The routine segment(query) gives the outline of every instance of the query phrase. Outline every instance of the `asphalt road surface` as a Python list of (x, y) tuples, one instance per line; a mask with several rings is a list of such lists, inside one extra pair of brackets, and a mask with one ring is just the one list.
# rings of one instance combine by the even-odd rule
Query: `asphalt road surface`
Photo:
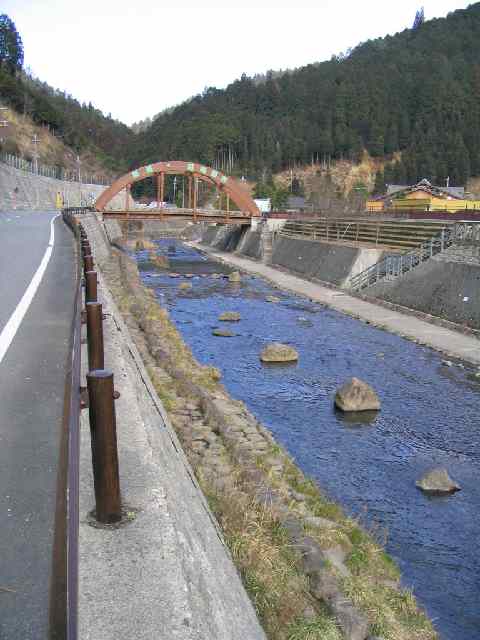
[[(47, 249), (51, 238), (51, 223), (55, 213), (0, 213), (0, 580), (0, 640), (42, 640), (48, 636), (49, 597), (52, 584), (52, 551), (60, 436), (67, 361), (75, 291), (75, 265), (73, 236), (60, 217), (53, 222), (54, 234), (53, 249)], [(36, 272), (52, 253), (35, 292), (35, 279), (29, 291), (34, 296), (28, 305), (28, 289)]]

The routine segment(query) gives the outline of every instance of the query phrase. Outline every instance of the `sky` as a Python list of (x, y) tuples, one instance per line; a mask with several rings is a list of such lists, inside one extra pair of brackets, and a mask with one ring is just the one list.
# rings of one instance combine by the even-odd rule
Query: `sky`
[(201, 92), (208, 86), (223, 88), (245, 73), (251, 75), (269, 70), (293, 68), (328, 59), (366, 40), (395, 33), (412, 26), (416, 12), (423, 4), (426, 18), (442, 17), (457, 9), (465, 8), (473, 2), (462, 0), (263, 0), (84, 0), (1, 0), (0, 13), (7, 13), (15, 23), (24, 43), (25, 63), (37, 77), (55, 87), (66, 91), (82, 102), (91, 102), (105, 113), (129, 125), (177, 104)]

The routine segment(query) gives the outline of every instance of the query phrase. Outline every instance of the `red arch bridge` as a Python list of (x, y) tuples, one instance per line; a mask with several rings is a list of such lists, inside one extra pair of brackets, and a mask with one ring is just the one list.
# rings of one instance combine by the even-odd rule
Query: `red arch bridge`
[[(194, 221), (204, 221), (243, 224), (251, 224), (251, 219), (261, 216), (260, 211), (245, 187), (241, 183), (217, 170), (197, 163), (181, 161), (171, 161), (153, 163), (134, 170), (122, 176), (101, 194), (95, 203), (95, 209), (103, 214), (105, 219), (110, 218), (129, 220), (164, 219), (190, 219)], [(167, 208), (163, 206), (165, 194), (165, 179), (166, 175), (181, 175), (186, 177), (186, 189), (184, 189), (184, 206), (180, 208)], [(135, 207), (131, 194), (131, 186), (135, 183), (152, 177), (155, 181), (157, 208)], [(198, 207), (198, 186), (200, 182), (207, 183), (216, 193), (218, 199), (226, 205), (224, 209), (203, 209)], [(112, 209), (112, 200), (123, 196), (124, 205), (123, 209)]]

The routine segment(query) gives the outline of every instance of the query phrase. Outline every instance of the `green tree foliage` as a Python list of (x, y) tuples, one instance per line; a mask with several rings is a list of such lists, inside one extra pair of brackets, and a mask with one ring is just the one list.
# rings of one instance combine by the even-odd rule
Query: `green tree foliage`
[(12, 76), (23, 67), (24, 57), (23, 44), (20, 35), (17, 31), (14, 22), (5, 14), (0, 14), (0, 67)]
[(165, 158), (181, 158), (214, 165), (227, 172), (258, 177), (265, 167), (272, 172), (311, 162), (345, 158), (356, 160), (365, 148), (374, 157), (392, 156), (401, 151), (402, 161), (392, 168), (385, 181), (411, 182), (424, 178), (441, 182), (450, 176), (452, 184), (464, 183), (471, 172), (480, 173), (480, 10), (480, 2), (443, 18), (424, 22), (420, 11), (416, 27), (393, 36), (366, 42), (346, 54), (325, 62), (278, 74), (268, 73), (262, 78), (250, 78), (244, 75), (224, 90), (210, 88), (181, 105), (157, 116), (148, 129), (140, 132), (129, 158), (134, 165)]

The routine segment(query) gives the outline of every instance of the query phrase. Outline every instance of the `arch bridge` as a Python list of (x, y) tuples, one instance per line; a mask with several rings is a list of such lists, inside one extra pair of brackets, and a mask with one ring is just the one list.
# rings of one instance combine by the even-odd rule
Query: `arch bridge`
[[(224, 222), (250, 225), (251, 219), (261, 215), (257, 206), (247, 191), (239, 182), (217, 170), (197, 163), (181, 161), (170, 161), (153, 163), (134, 170), (122, 176), (101, 194), (95, 203), (95, 209), (103, 214), (105, 218), (132, 220), (165, 219), (191, 219), (195, 221)], [(165, 189), (165, 179), (166, 175), (184, 175), (187, 179), (187, 193), (184, 192), (184, 206), (180, 208), (168, 208), (164, 207)], [(132, 184), (148, 178), (155, 178), (157, 208), (135, 208), (131, 194)], [(220, 195), (225, 194), (226, 209), (203, 209), (198, 207), (198, 185), (200, 181), (206, 183)], [(106, 209), (112, 200), (124, 191), (124, 208), (120, 210)]]

